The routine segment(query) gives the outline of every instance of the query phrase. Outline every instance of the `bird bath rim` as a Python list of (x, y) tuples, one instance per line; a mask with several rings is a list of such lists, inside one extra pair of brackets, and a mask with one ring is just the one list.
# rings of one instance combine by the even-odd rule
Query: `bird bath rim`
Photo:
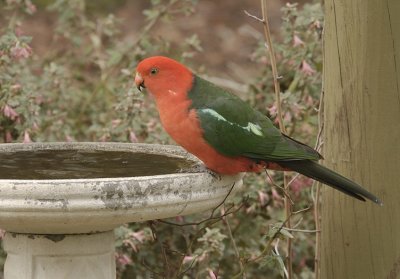
[[(45, 179), (0, 179), (0, 228), (10, 232), (44, 234), (66, 234), (89, 233), (107, 231), (125, 223), (165, 218), (195, 213), (214, 208), (221, 203), (232, 189), (236, 190), (242, 186), (242, 173), (234, 176), (218, 175), (205, 171), (197, 173), (177, 173), (146, 176), (103, 178)], [(142, 152), (178, 157), (197, 163), (201, 162), (178, 146), (122, 143), (74, 143), (41, 143), (19, 144), (0, 144), (0, 152), (52, 149), (65, 150), (78, 149), (112, 151)]]
[[(184, 159), (193, 163), (193, 166), (199, 166), (203, 163), (197, 158), (179, 146), (173, 145), (150, 144), (144, 143), (131, 143), (109, 142), (33, 142), (31, 143), (4, 143), (0, 144), (0, 152), (10, 152), (10, 147), (12, 152), (30, 151), (35, 150), (39, 151), (50, 150), (60, 150), (67, 151), (71, 150), (94, 151), (116, 151), (136, 153), (142, 153), (144, 148), (146, 153), (165, 156), (176, 158)], [(152, 176), (160, 177), (186, 174), (190, 174), (194, 172), (182, 170), (182, 172), (166, 174), (147, 175), (139, 176), (106, 177), (88, 178), (78, 178), (54, 179), (50, 178), (46, 179), (18, 179), (0, 178), (0, 183), (3, 181), (16, 181), (23, 182), (36, 181), (45, 182), (57, 180), (58, 181), (64, 181), (79, 182), (89, 180), (105, 181), (132, 178), (142, 178)], [(195, 172), (198, 174), (206, 172)], [(213, 174), (214, 176), (218, 176), (218, 174)], [(211, 170), (208, 174), (212, 174)]]

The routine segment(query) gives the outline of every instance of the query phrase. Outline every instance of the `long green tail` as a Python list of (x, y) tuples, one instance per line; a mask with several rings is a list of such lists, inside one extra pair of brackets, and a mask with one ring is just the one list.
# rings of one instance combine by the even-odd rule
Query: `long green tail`
[(282, 161), (276, 162), (281, 166), (292, 170), (300, 173), (306, 176), (330, 186), (344, 193), (362, 201), (368, 199), (380, 205), (383, 205), (382, 201), (377, 197), (371, 193), (366, 190), (356, 183), (337, 173), (321, 165), (316, 162), (309, 160), (294, 160), (290, 161)]

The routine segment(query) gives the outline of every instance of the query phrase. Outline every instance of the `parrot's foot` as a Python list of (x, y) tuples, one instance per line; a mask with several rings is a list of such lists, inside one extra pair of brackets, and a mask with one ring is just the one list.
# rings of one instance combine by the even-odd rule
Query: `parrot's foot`
[(182, 169), (178, 172), (185, 173), (203, 173), (205, 172), (209, 174), (214, 178), (217, 179), (221, 179), (220, 175), (219, 175), (216, 173), (207, 168), (205, 165), (201, 164), (197, 164), (187, 168)]

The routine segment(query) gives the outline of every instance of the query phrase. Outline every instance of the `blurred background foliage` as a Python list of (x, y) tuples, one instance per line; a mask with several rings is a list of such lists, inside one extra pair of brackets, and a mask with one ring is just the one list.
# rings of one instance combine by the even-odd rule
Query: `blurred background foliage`
[[(0, 142), (63, 141), (111, 141), (173, 144), (160, 125), (153, 101), (133, 88), (133, 74), (138, 61), (150, 55), (167, 55), (182, 62), (207, 79), (230, 90), (273, 119), (276, 115), (272, 76), (261, 25), (242, 12), (246, 10), (260, 17), (259, 1), (161, 0), (143, 1), (27, 0), (2, 0), (0, 8)], [(265, 174), (246, 176), (245, 190), (234, 195), (217, 212), (222, 218), (208, 219), (209, 213), (174, 218), (166, 222), (156, 221), (126, 225), (116, 230), (118, 278), (231, 278), (245, 270), (238, 278), (281, 278), (284, 274), (284, 243), (288, 237), (293, 238), (293, 253), (294, 271), (297, 278), (313, 278), (315, 235), (312, 188), (310, 179), (299, 176), (290, 184), (294, 210), (311, 208), (293, 217), (293, 222), (299, 231), (282, 230), (272, 247), (266, 247), (268, 240), (284, 219), (282, 193), (279, 187), (273, 187)], [(270, 10), (282, 92), (284, 118), (288, 134), (314, 147), (318, 131), (318, 110), (321, 87), (322, 53), (321, 39), (323, 24), (322, 8), (319, 2), (285, 4), (279, 1), (270, 1)], [(269, 172), (275, 184), (281, 185), (282, 174)]]

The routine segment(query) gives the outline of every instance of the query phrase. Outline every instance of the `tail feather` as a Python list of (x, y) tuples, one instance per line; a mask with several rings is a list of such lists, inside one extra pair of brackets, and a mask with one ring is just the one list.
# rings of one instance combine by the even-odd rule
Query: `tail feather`
[(288, 168), (292, 170), (300, 173), (332, 187), (340, 191), (357, 199), (364, 201), (368, 199), (380, 205), (384, 205), (383, 204), (380, 199), (371, 193), (366, 190), (356, 183), (337, 173), (321, 165), (316, 162), (309, 160), (300, 160), (296, 161), (281, 161), (277, 163), (283, 167)]

